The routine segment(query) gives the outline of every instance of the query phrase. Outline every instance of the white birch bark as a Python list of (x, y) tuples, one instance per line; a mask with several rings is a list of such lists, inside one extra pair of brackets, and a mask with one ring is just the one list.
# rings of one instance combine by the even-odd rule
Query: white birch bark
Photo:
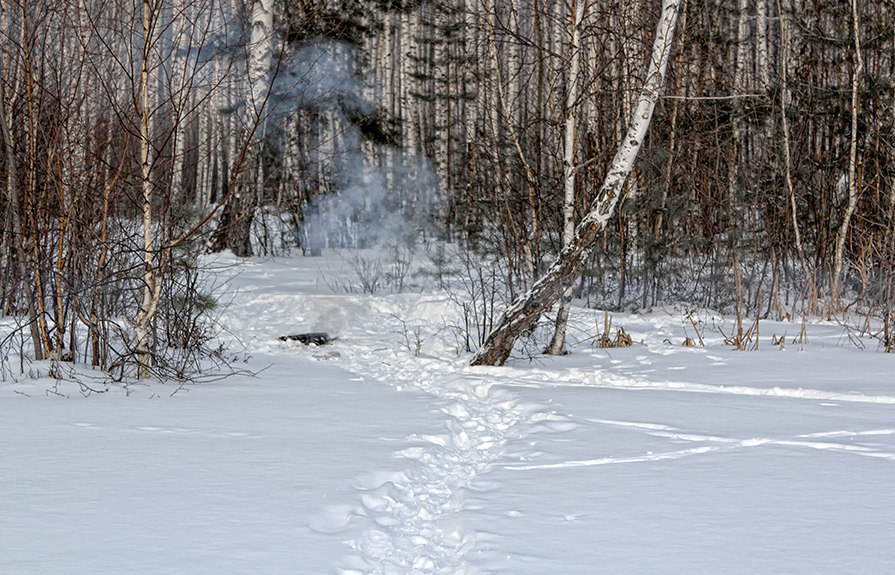
[[(191, 36), (201, 34), (201, 29), (190, 28), (188, 13), (196, 9), (189, 0), (174, 0), (171, 27), (173, 34), (171, 45), (171, 104), (173, 128), (174, 148), (172, 161), (171, 186), (172, 198), (179, 198), (183, 196), (185, 161), (188, 129), (192, 120), (190, 112), (196, 97), (192, 87), (197, 70), (189, 53)], [(201, 42), (201, 38), (196, 37), (191, 40)]]
[[(6, 184), (13, 224), (13, 240), (17, 257), (17, 266), (28, 306), (29, 331), (31, 335), (35, 359), (39, 361), (44, 359), (44, 355), (40, 332), (38, 328), (36, 303), (26, 265), (27, 257), (24, 246), (25, 237), (22, 223), (19, 180), (17, 169), (16, 147), (13, 132), (15, 128), (13, 111), (16, 107), (22, 81), (19, 69), (11, 56), (7, 59), (6, 54), (1, 54), (0, 59), (0, 74), (4, 80), (0, 82), (0, 129), (6, 143)], [(9, 23), (14, 19), (3, 9), (4, 19), (3, 24), (10, 27), (6, 30), (13, 30)], [(11, 82), (13, 87), (11, 94), (7, 95), (4, 89), (5, 82)]]
[(522, 333), (533, 325), (544, 312), (549, 310), (566, 288), (576, 280), (595, 243), (611, 217), (646, 134), (663, 84), (681, 0), (663, 0), (659, 23), (657, 27), (647, 75), (628, 131), (610, 167), (599, 194), (590, 207), (589, 212), (576, 228), (574, 236), (545, 276), (534, 285), (530, 291), (512, 304), (472, 361), (472, 365), (503, 365), (510, 355), (515, 342)]
[(855, 211), (860, 191), (858, 187), (857, 176), (858, 137), (857, 133), (860, 80), (864, 65), (861, 49), (860, 36), (860, 25), (857, 0), (851, 0), (851, 8), (854, 39), (854, 71), (852, 79), (851, 120), (848, 189), (848, 203), (844, 213), (841, 226), (837, 234), (834, 255), (834, 265), (832, 281), (832, 303), (834, 310), (838, 312), (841, 308), (843, 261), (844, 248), (851, 219)]
[(795, 245), (799, 259), (806, 281), (810, 279), (803, 248), (797, 214), (797, 204), (791, 174), (791, 161), (790, 140), (787, 108), (789, 95), (788, 84), (789, 52), (789, 31), (787, 21), (788, 14), (780, 0), (777, 0), (780, 21), (781, 59), (780, 65), (781, 73), (781, 88), (780, 101), (782, 129), (784, 138), (784, 160), (785, 180), (793, 228)]
[[(515, 133), (520, 125), (522, 112), (520, 99), (522, 92), (520, 80), (522, 76), (522, 48), (520, 42), (516, 41), (510, 42), (507, 66), (508, 70), (507, 100), (506, 105), (511, 111), (511, 115), (506, 119)], [(519, 0), (511, 0), (509, 16), (510, 33), (516, 37), (521, 37), (519, 10)]]
[(270, 87), (270, 68), (272, 59), (273, 37), (273, 0), (254, 0), (251, 23), (251, 33), (248, 60), (250, 91), (249, 118), (246, 127), (258, 125), (262, 132), (256, 135), (259, 139), (264, 137), (262, 119), (265, 112), (265, 106)]
[(417, 36), (417, 14), (412, 12), (404, 12), (402, 16), (402, 29), (404, 33), (401, 36), (401, 69), (400, 74), (402, 90), (401, 95), (402, 124), (404, 128), (404, 133), (406, 148), (411, 156), (419, 153), (417, 133), (415, 122), (415, 109), (414, 100), (410, 97), (410, 92), (415, 90), (415, 81), (411, 80), (411, 74), (416, 71), (412, 68), (415, 55), (415, 44), (414, 40)]
[(142, 51), (140, 79), (139, 84), (141, 121), (140, 122), (140, 147), (141, 169), (143, 244), (144, 275), (143, 298), (136, 319), (136, 334), (138, 373), (140, 379), (150, 378), (149, 353), (149, 327), (158, 304), (158, 297), (153, 258), (152, 210), (152, 189), (150, 179), (150, 137), (149, 126), (151, 109), (150, 104), (149, 73), (151, 14), (150, 0), (143, 0), (142, 28), (144, 45)]
[(756, 36), (757, 45), (756, 54), (757, 60), (758, 90), (763, 92), (768, 89), (770, 85), (769, 72), (768, 28), (768, 5), (767, 0), (757, 0)]
[[(569, 50), (570, 56), (567, 95), (564, 111), (565, 116), (563, 174), (564, 187), (563, 208), (563, 231), (562, 240), (564, 248), (572, 241), (575, 229), (576, 174), (577, 106), (578, 102), (581, 66), (580, 58), (581, 48), (581, 28), (584, 17), (586, 0), (572, 0), (571, 8), (573, 19), (572, 35)], [(571, 286), (568, 286), (562, 294), (557, 315), (554, 334), (546, 350), (546, 354), (559, 355), (565, 353), (565, 340), (572, 298)]]
[[(747, 14), (748, 0), (739, 0), (738, 9), (737, 42), (735, 58), (734, 83), (734, 93), (747, 93), (746, 63), (747, 59), (746, 43), (748, 31)], [(742, 122), (741, 113), (742, 107), (737, 103), (736, 113), (733, 118), (733, 144), (730, 156), (731, 160), (728, 170), (728, 202), (731, 209), (735, 206), (737, 194), (736, 189), (737, 175), (739, 171), (739, 151), (742, 145)]]
[[(449, 90), (449, 85), (447, 79), (447, 74), (449, 70), (447, 40), (435, 43), (435, 61), (431, 71), (435, 77), (431, 80), (433, 91), (433, 100), (435, 125), (432, 127), (434, 139), (434, 149), (436, 170), (441, 182), (446, 182), (448, 178), (448, 141), (450, 137), (450, 128), (448, 124), (448, 112), (449, 100), (445, 96), (450, 94), (440, 93), (440, 90)], [(446, 25), (445, 16), (438, 11), (433, 16), (435, 29), (433, 33), (436, 37)]]
[[(467, 160), (470, 171), (476, 169), (476, 163), (474, 159), (477, 154), (476, 148), (479, 144), (476, 134), (476, 128), (483, 119), (484, 99), (484, 90), (478, 89), (475, 100), (470, 104), (465, 104), (464, 122), (465, 134), (467, 145)], [(465, 0), (465, 4), (463, 33), (466, 49), (474, 51), (473, 67), (482, 65), (482, 59), (479, 53), (480, 40), (478, 36), (478, 29), (475, 24), (478, 20), (478, 0)], [(473, 174), (469, 174), (470, 179)]]
[(738, 0), (737, 48), (735, 70), (735, 89), (744, 93), (748, 93), (748, 86), (745, 72), (748, 55), (747, 46), (747, 40), (749, 28), (747, 16), (748, 4), (748, 0)]

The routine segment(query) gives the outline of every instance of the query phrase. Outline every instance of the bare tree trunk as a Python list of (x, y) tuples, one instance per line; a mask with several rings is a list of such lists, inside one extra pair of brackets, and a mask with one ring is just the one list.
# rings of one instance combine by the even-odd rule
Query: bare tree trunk
[[(573, 26), (570, 48), (570, 66), (568, 79), (569, 83), (565, 108), (564, 149), (563, 174), (564, 186), (563, 211), (563, 246), (568, 246), (575, 234), (575, 220), (576, 180), (577, 168), (576, 164), (577, 104), (579, 90), (580, 74), (581, 30), (586, 0), (572, 0)], [(544, 353), (553, 355), (561, 355), (565, 353), (565, 340), (572, 299), (571, 283), (562, 293), (556, 318), (554, 335)]]
[(186, 14), (190, 9), (185, 0), (175, 0), (172, 17), (173, 23), (172, 28), (174, 35), (172, 41), (170, 98), (171, 96), (174, 145), (171, 176), (171, 194), (175, 202), (186, 201), (184, 172), (187, 138), (187, 131), (192, 115), (194, 93), (189, 86), (194, 80), (195, 70), (191, 64), (193, 59), (189, 53), (190, 39), (189, 19)]
[[(737, 183), (740, 166), (741, 152), (743, 136), (743, 106), (737, 101), (732, 119), (733, 131), (733, 137), (729, 152), (728, 183), (728, 201), (731, 210), (735, 204), (737, 195)], [(748, 30), (747, 19), (747, 0), (739, 0), (737, 35), (737, 47), (735, 56), (734, 77), (733, 85), (734, 93), (747, 93), (747, 88), (745, 69), (745, 65), (747, 57), (746, 44), (746, 38)]]
[[(525, 177), (529, 192), (529, 209), (531, 230), (523, 243), (523, 250), (525, 270), (532, 285), (536, 280), (532, 245), (536, 237), (538, 225), (536, 214), (533, 208), (534, 200), (533, 196), (538, 188), (538, 184), (521, 144), (518, 123), (519, 112), (517, 108), (510, 108), (504, 91), (494, 22), (496, 13), (496, 6), (494, 0), (490, 0), (487, 18), (489, 33), (489, 49), (495, 77), (496, 93), (499, 107), (493, 114), (502, 114), (520, 162), (524, 169)], [(518, 77), (522, 72), (516, 68), (520, 62), (517, 46), (509, 60), (510, 73), (512, 77), (509, 104), (514, 103), (513, 97), (518, 98)], [(493, 128), (496, 140), (498, 137), (497, 129)]]
[[(665, 169), (661, 199), (654, 227), (654, 235), (658, 240), (662, 231), (672, 179), (672, 170), (676, 149), (677, 127), (680, 101), (680, 87), (683, 74), (679, 72), (676, 76), (674, 91), (675, 98), (672, 110), (668, 148), (669, 156)], [(681, 43), (683, 43), (687, 27), (688, 0), (683, 0), (681, 20)], [(656, 278), (656, 293), (659, 294), (659, 280)], [(678, 65), (681, 65), (682, 54), (678, 54)]]
[(246, 50), (244, 69), (237, 65), (236, 98), (246, 97), (244, 109), (238, 121), (231, 120), (227, 147), (229, 156), (227, 180), (224, 184), (228, 191), (217, 229), (214, 233), (211, 250), (217, 252), (228, 249), (241, 258), (253, 255), (251, 233), (255, 212), (255, 205), (264, 177), (262, 162), (261, 143), (267, 135), (266, 116), (268, 112), (267, 106), (271, 93), (271, 64), (273, 60), (273, 0), (253, 0), (251, 4), (250, 37)]
[(142, 205), (144, 275), (143, 298), (136, 319), (136, 332), (138, 375), (140, 379), (150, 378), (149, 357), (149, 327), (158, 305), (158, 297), (153, 258), (152, 209), (151, 211), (152, 191), (150, 179), (150, 152), (149, 119), (150, 114), (149, 93), (149, 61), (151, 41), (151, 8), (149, 0), (143, 0), (143, 46), (139, 89), (141, 106), (140, 138)]
[(757, 30), (756, 34), (757, 46), (757, 62), (759, 81), (758, 89), (763, 92), (768, 89), (770, 84), (769, 67), (768, 30), (768, 7), (767, 0), (757, 0)]
[(29, 5), (37, 21), (41, 12), (41, 6), (39, 2), (30, 5), (25, 0), (21, 0), (23, 61), (26, 92), (27, 124), (27, 160), (26, 185), (24, 199), (24, 214), (27, 219), (30, 215), (31, 246), (32, 250), (34, 292), (33, 303), (36, 309), (39, 340), (35, 344), (35, 350), (39, 343), (43, 350), (43, 356), (48, 357), (52, 349), (49, 337), (45, 304), (45, 288), (41, 270), (41, 257), (40, 248), (41, 232), (38, 227), (38, 216), (41, 212), (42, 200), (35, 203), (37, 184), (38, 124), (34, 75), (35, 71), (32, 61), (32, 39), (36, 37), (30, 28)]
[(787, 112), (789, 55), (788, 42), (787, 15), (782, 6), (781, 0), (777, 0), (780, 23), (781, 49), (781, 93), (780, 98), (781, 116), (784, 144), (785, 178), (790, 205), (795, 244), (806, 281), (810, 281), (809, 274), (805, 258), (798, 221), (796, 200), (791, 175), (791, 158), (789, 132)]
[[(7, 185), (13, 222), (13, 240), (19, 276), (25, 295), (28, 311), (29, 325), (35, 357), (38, 361), (44, 359), (41, 337), (38, 325), (35, 298), (28, 275), (26, 265), (27, 257), (24, 247), (24, 233), (23, 229), (19, 186), (14, 144), (15, 140), (12, 136), (10, 128), (12, 116), (12, 110), (16, 99), (15, 94), (7, 102), (4, 86), (4, 82), (0, 81), (0, 126), (6, 147), (6, 173)], [(0, 75), (12, 74), (3, 68), (3, 62), (0, 58)]]
[(851, 0), (855, 46), (854, 59), (855, 66), (852, 81), (851, 121), (852, 120), (850, 143), (848, 193), (848, 203), (841, 226), (837, 234), (834, 256), (834, 264), (831, 293), (833, 310), (837, 311), (841, 308), (842, 284), (843, 253), (851, 218), (856, 208), (859, 192), (857, 178), (857, 130), (860, 81), (864, 63), (861, 52), (859, 21), (857, 0)]
[(657, 29), (648, 71), (631, 124), (607, 174), (599, 194), (591, 206), (588, 214), (579, 224), (572, 239), (562, 251), (559, 258), (544, 277), (534, 285), (530, 291), (512, 304), (472, 361), (472, 365), (503, 365), (510, 355), (515, 342), (521, 334), (533, 325), (542, 314), (549, 310), (560, 296), (577, 278), (595, 243), (614, 211), (626, 179), (630, 173), (645, 136), (663, 84), (679, 7), (681, 0), (663, 0), (660, 19)]

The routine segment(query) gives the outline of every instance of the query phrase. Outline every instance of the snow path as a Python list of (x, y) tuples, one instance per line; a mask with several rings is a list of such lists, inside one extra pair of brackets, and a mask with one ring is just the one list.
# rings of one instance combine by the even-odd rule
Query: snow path
[[(892, 384), (892, 356), (842, 345), (842, 327), (817, 321), (809, 326), (811, 345), (765, 346), (757, 353), (732, 352), (714, 330), (704, 329), (705, 349), (678, 346), (690, 324), (673, 313), (617, 314), (614, 321), (640, 342), (627, 349), (600, 350), (574, 344), (571, 356), (516, 360), (504, 368), (470, 368), (457, 352), (456, 308), (444, 294), (359, 295), (330, 293), (318, 272), (319, 258), (242, 261), (227, 280), (235, 297), (221, 318), (229, 333), (243, 344), (256, 377), (238, 376), (173, 392), (169, 385), (110, 387), (108, 393), (83, 398), (75, 384), (64, 384), (59, 396), (53, 379), (27, 377), (0, 387), (0, 484), (0, 573), (146, 573), (277, 573), (362, 575), (545, 575), (727, 573), (887, 574), (895, 572), (892, 472), (895, 461), (895, 388)], [(278, 341), (276, 336), (324, 330), (337, 338), (331, 345), (316, 347)], [(604, 313), (575, 309), (579, 342), (604, 321)], [(792, 324), (762, 323), (763, 334), (799, 331)]]
[[(476, 480), (501, 460), (508, 442), (534, 432), (546, 423), (561, 427), (565, 418), (539, 405), (522, 403), (516, 395), (494, 384), (496, 379), (466, 366), (465, 361), (443, 348), (438, 356), (416, 355), (409, 331), (415, 326), (426, 328), (420, 334), (431, 339), (446, 311), (443, 300), (428, 301), (418, 296), (348, 298), (332, 295), (288, 295), (266, 292), (239, 295), (237, 309), (231, 309), (230, 330), (248, 336), (245, 342), (253, 353), (294, 354), (335, 361), (348, 370), (394, 387), (398, 391), (410, 390), (430, 394), (442, 417), (443, 433), (415, 434), (407, 438), (413, 446), (394, 453), (404, 468), (397, 472), (374, 472), (354, 479), (353, 484), (358, 493), (358, 504), (329, 509), (330, 517), (315, 527), (322, 532), (347, 523), (355, 516), (365, 517), (370, 524), (361, 537), (348, 543), (355, 553), (342, 562), (342, 575), (370, 574), (457, 575), (476, 572), (464, 558), (476, 544), (476, 534), (465, 526), (460, 518), (469, 489), (476, 489)], [(292, 342), (271, 342), (270, 325), (284, 334), (293, 332), (297, 323), (305, 331), (329, 331), (339, 338), (330, 346), (315, 348)], [(252, 333), (262, 324), (266, 331)], [(375, 324), (377, 330), (362, 329)]]
[[(544, 410), (541, 406), (524, 404), (513, 394), (473, 374), (447, 375), (441, 374), (469, 371), (463, 368), (449, 369), (444, 360), (430, 358), (392, 357), (390, 362), (377, 362), (368, 353), (346, 354), (353, 369), (402, 389), (408, 387), (429, 393), (441, 403), (440, 410), (445, 416), (445, 433), (433, 435), (416, 435), (409, 438), (420, 445), (398, 451), (396, 455), (413, 463), (409, 468), (381, 483), (376, 481), (359, 484), (364, 512), (376, 523), (360, 539), (351, 543), (357, 554), (342, 571), (343, 575), (379, 574), (440, 575), (458, 575), (476, 572), (464, 558), (476, 546), (476, 533), (469, 530), (460, 519), (468, 490), (476, 488), (476, 480), (500, 461), (506, 450), (507, 442), (532, 433), (536, 422), (550, 421), (561, 422), (565, 417)], [(371, 373), (370, 366), (380, 366)]]
[[(248, 272), (250, 290), (239, 294), (230, 325), (252, 352), (332, 361), (363, 378), (371, 378), (396, 390), (431, 396), (428, 415), (434, 428), (409, 434), (393, 454), (396, 464), (345, 480), (354, 489), (354, 501), (331, 505), (311, 527), (320, 533), (341, 534), (341, 527), (352, 524), (348, 556), (336, 561), (341, 575), (462, 575), (476, 573), (541, 574), (548, 565), (563, 565), (565, 573), (592, 573), (598, 556), (628, 572), (687, 572), (693, 543), (677, 542), (659, 552), (678, 558), (668, 564), (636, 547), (644, 524), (657, 540), (675, 541), (681, 509), (674, 507), (678, 491), (705, 504), (694, 526), (706, 541), (728, 542), (729, 533), (740, 533), (744, 541), (768, 543), (765, 530), (748, 531), (771, 513), (780, 525), (797, 532), (803, 516), (820, 519), (853, 507), (871, 518), (875, 509), (865, 504), (875, 491), (858, 474), (886, 476), (895, 455), (889, 411), (895, 400), (888, 384), (886, 358), (866, 353), (860, 382), (837, 364), (846, 350), (838, 349), (732, 354), (716, 342), (711, 349), (680, 348), (662, 342), (681, 337), (677, 319), (654, 316), (625, 316), (625, 327), (646, 345), (609, 352), (577, 349), (570, 357), (518, 362), (503, 368), (468, 368), (465, 357), (457, 358), (449, 321), (457, 312), (442, 294), (367, 296), (307, 292), (313, 281), (277, 282), (275, 268), (289, 262), (263, 262), (269, 287)], [(803, 493), (786, 474), (770, 487), (768, 470), (789, 469), (795, 477), (811, 477), (806, 492), (838, 495), (804, 511)], [(276, 335), (324, 330), (337, 337), (333, 344), (318, 348), (274, 341)], [(710, 512), (725, 508), (730, 484), (756, 499), (752, 506), (715, 517)], [(705, 567), (730, 566), (728, 554), (700, 554)], [(849, 494), (840, 492), (833, 478), (859, 487)], [(714, 486), (706, 491), (689, 493), (693, 480)], [(740, 561), (741, 573), (761, 566), (759, 561)], [(777, 559), (790, 564), (804, 554), (787, 552)], [(871, 544), (880, 536), (865, 534), (867, 549), (885, 559)], [(829, 537), (852, 536), (830, 527)], [(841, 458), (855, 460), (855, 465), (842, 467)], [(838, 549), (828, 544), (817, 557)]]
[[(398, 473), (369, 475), (354, 481), (360, 503), (353, 513), (368, 518), (371, 524), (362, 536), (350, 542), (355, 554), (342, 562), (342, 575), (459, 575), (478, 572), (467, 556), (483, 544), (478, 533), (463, 520), (469, 492), (477, 492), (492, 484), (482, 477), (497, 467), (515, 472), (609, 465), (668, 462), (684, 458), (712, 456), (736, 450), (780, 446), (895, 460), (895, 450), (833, 442), (837, 440), (894, 434), (889, 428), (850, 432), (841, 429), (779, 437), (751, 436), (737, 437), (700, 433), (664, 424), (585, 419), (586, 423), (635, 428), (670, 445), (690, 442), (694, 447), (646, 452), (632, 456), (610, 456), (537, 463), (540, 454), (520, 441), (545, 430), (563, 433), (580, 425), (571, 418), (525, 398), (527, 391), (578, 387), (613, 390), (663, 392), (763, 398), (770, 400), (895, 405), (895, 396), (772, 386), (764, 387), (694, 383), (573, 366), (469, 368), (462, 359), (415, 354), (409, 331), (413, 326), (423, 326), (422, 334), (432, 338), (432, 325), (425, 320), (433, 315), (426, 302), (411, 298), (370, 298), (367, 307), (346, 312), (366, 315), (363, 324), (380, 326), (377, 331), (344, 329), (336, 343), (340, 363), (350, 370), (400, 389), (421, 391), (432, 396), (444, 418), (444, 433), (411, 435), (414, 446), (394, 453), (409, 464)], [(320, 325), (332, 301), (325, 297), (315, 304), (290, 304), (314, 308), (312, 325)], [(307, 348), (298, 344), (284, 344), (282, 352), (308, 353)], [(323, 359), (325, 348), (310, 352)], [(643, 355), (633, 361), (649, 366)], [(509, 442), (514, 442), (513, 454), (506, 453)]]
[(346, 575), (357, 573), (463, 573), (468, 570), (464, 557), (475, 544), (475, 534), (468, 531), (456, 517), (464, 504), (464, 493), (481, 473), (485, 472), (502, 453), (508, 437), (519, 423), (521, 414), (516, 410), (516, 401), (493, 393), (488, 385), (468, 382), (457, 382), (460, 389), (433, 394), (447, 401), (442, 410), (448, 417), (446, 434), (413, 436), (422, 445), (399, 451), (396, 455), (411, 460), (415, 464), (391, 480), (379, 485), (373, 483), (358, 485), (363, 491), (361, 499), (367, 514), (377, 525), (366, 532), (360, 540), (352, 543), (363, 561), (364, 569), (349, 568), (343, 571)]

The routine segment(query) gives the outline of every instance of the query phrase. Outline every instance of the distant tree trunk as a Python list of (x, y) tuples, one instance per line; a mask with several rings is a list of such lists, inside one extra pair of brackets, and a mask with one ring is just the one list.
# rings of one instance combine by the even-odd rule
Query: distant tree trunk
[[(491, 0), (487, 17), (489, 36), (489, 48), (495, 81), (498, 108), (495, 112), (494, 120), (501, 115), (505, 123), (520, 162), (524, 168), (525, 181), (529, 191), (529, 210), (531, 230), (522, 245), (525, 271), (532, 284), (536, 281), (533, 244), (537, 235), (538, 224), (537, 215), (534, 208), (536, 191), (539, 186), (523, 149), (521, 141), (519, 115), (520, 115), (518, 98), (520, 92), (519, 87), (520, 63), (519, 48), (515, 43), (509, 59), (510, 75), (510, 97), (505, 96), (495, 28), (496, 3)], [(518, 34), (518, 22), (515, 16), (511, 19), (516, 27), (511, 30), (511, 34)], [(493, 130), (497, 140), (498, 134), (496, 126)], [(498, 157), (498, 166), (502, 165)], [(510, 104), (515, 104), (511, 110)], [(508, 182), (511, 188), (513, 182)]]
[[(38, 131), (38, 109), (35, 90), (35, 71), (32, 61), (37, 54), (32, 55), (33, 33), (31, 28), (32, 10), (35, 21), (39, 18), (39, 6), (34, 6), (25, 1), (21, 0), (22, 30), (22, 61), (25, 80), (27, 119), (27, 158), (23, 209), (27, 223), (30, 219), (31, 244), (34, 269), (31, 278), (34, 284), (33, 301), (37, 315), (39, 342), (43, 349), (43, 357), (49, 357), (51, 349), (45, 304), (45, 295), (41, 267), (40, 240), (41, 232), (38, 221), (43, 205), (43, 196), (37, 193)], [(39, 345), (35, 341), (35, 351)]]
[(809, 281), (809, 275), (799, 228), (797, 213), (797, 206), (791, 173), (792, 173), (789, 129), (787, 113), (787, 100), (789, 96), (788, 79), (789, 55), (789, 42), (786, 15), (780, 0), (777, 0), (780, 23), (781, 51), (781, 91), (780, 100), (782, 127), (784, 143), (785, 179), (790, 204), (795, 246), (806, 281)]
[(663, 0), (660, 19), (657, 29), (648, 71), (631, 124), (611, 165), (600, 191), (589, 212), (576, 228), (572, 241), (567, 244), (547, 274), (509, 308), (472, 361), (472, 365), (503, 365), (510, 355), (515, 342), (521, 334), (533, 325), (541, 315), (550, 309), (563, 292), (576, 280), (596, 241), (611, 217), (648, 129), (654, 108), (662, 88), (679, 7), (681, 0)]
[[(661, 234), (667, 209), (668, 197), (672, 180), (672, 171), (676, 150), (677, 122), (681, 100), (679, 96), (681, 89), (681, 79), (684, 73), (678, 73), (676, 77), (676, 84), (674, 90), (675, 99), (672, 109), (668, 149), (669, 155), (665, 168), (664, 179), (659, 207), (655, 222), (653, 233), (658, 240)], [(681, 42), (683, 44), (687, 26), (688, 0), (684, 0), (681, 18)], [(656, 294), (660, 291), (658, 277), (656, 283)], [(682, 54), (678, 54), (678, 66), (682, 59)]]
[(172, 28), (173, 34), (170, 59), (171, 63), (170, 97), (172, 106), (171, 113), (173, 125), (172, 129), (174, 141), (171, 176), (171, 195), (176, 203), (190, 201), (186, 193), (185, 160), (187, 145), (187, 132), (191, 125), (194, 93), (190, 88), (196, 72), (190, 52), (189, 23), (187, 12), (190, 8), (187, 4), (187, 0), (176, 0), (172, 16), (173, 23)]
[[(29, 325), (36, 361), (44, 359), (41, 337), (38, 326), (35, 298), (31, 285), (26, 266), (27, 257), (24, 247), (24, 237), (15, 146), (15, 139), (12, 134), (12, 120), (16, 97), (15, 90), (8, 100), (4, 88), (4, 82), (0, 82), (0, 126), (6, 149), (6, 167), (7, 191), (10, 204), (9, 209), (12, 215), (13, 225), (13, 242), (16, 255), (17, 269), (24, 291), (28, 312)], [(4, 69), (2, 59), (0, 59), (0, 75), (14, 73)], [(19, 80), (18, 73), (16, 75), (16, 84)]]
[(843, 254), (851, 218), (856, 208), (859, 191), (857, 179), (857, 144), (858, 138), (857, 131), (860, 81), (864, 63), (861, 52), (859, 18), (858, 13), (857, 0), (851, 0), (854, 36), (854, 71), (852, 80), (851, 127), (848, 190), (848, 204), (844, 213), (842, 223), (836, 237), (831, 295), (834, 311), (838, 311), (841, 307), (842, 285)]
[[(211, 251), (218, 252), (229, 249), (238, 257), (249, 257), (253, 255), (251, 243), (251, 227), (253, 219), (252, 207), (241, 206), (240, 202), (244, 201), (244, 193), (232, 193), (223, 208), (218, 227), (215, 233)], [(238, 187), (242, 184), (234, 184)]]
[(756, 34), (757, 46), (757, 62), (759, 81), (759, 90), (763, 92), (768, 89), (770, 84), (768, 34), (768, 7), (767, 0), (758, 0), (756, 9), (757, 13), (757, 30)]
[[(261, 143), (267, 135), (265, 121), (271, 88), (270, 72), (273, 55), (273, 0), (253, 0), (249, 24), (250, 36), (246, 51), (245, 70), (248, 86), (240, 125), (234, 125), (229, 140), (229, 171), (227, 185), (231, 191), (226, 200), (218, 227), (214, 235), (211, 249), (216, 252), (229, 249), (240, 258), (253, 255), (251, 243), (251, 230), (254, 217), (256, 195), (260, 194), (264, 176), (262, 163)], [(240, 150), (240, 136), (244, 139)]]
[[(250, 104), (246, 106), (247, 118), (246, 127), (260, 121), (264, 114), (270, 88), (270, 70), (272, 59), (273, 37), (273, 0), (254, 0), (251, 22), (251, 43), (249, 47), (248, 62), (248, 68), (251, 96)], [(265, 134), (262, 130), (259, 135), (262, 139)]]

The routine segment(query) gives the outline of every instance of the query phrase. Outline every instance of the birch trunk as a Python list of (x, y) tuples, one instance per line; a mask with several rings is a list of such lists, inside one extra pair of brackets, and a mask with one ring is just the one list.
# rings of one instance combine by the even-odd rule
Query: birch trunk
[[(575, 232), (576, 168), (577, 103), (579, 91), (580, 76), (581, 28), (586, 0), (573, 0), (571, 8), (573, 15), (573, 26), (570, 53), (569, 85), (564, 112), (565, 117), (563, 174), (564, 186), (563, 211), (563, 247), (568, 246), (572, 240)], [(545, 352), (552, 355), (561, 355), (565, 353), (565, 340), (572, 298), (571, 284), (563, 292), (556, 317), (554, 334)]]
[(768, 30), (768, 7), (767, 0), (758, 0), (756, 9), (757, 13), (757, 30), (756, 34), (757, 46), (757, 70), (759, 81), (758, 91), (766, 91), (770, 86), (769, 73)]
[[(17, 95), (15, 89), (8, 101), (4, 88), (5, 82), (0, 82), (0, 116), (0, 126), (3, 138), (6, 143), (6, 169), (7, 189), (13, 221), (14, 245), (19, 276), (25, 295), (28, 312), (29, 326), (36, 361), (44, 359), (43, 349), (40, 332), (38, 326), (35, 299), (26, 265), (27, 257), (24, 247), (24, 234), (22, 220), (19, 183), (15, 145), (16, 140), (12, 137), (13, 117), (13, 111)], [(0, 58), (0, 76), (13, 73), (4, 69), (3, 58)], [(15, 84), (18, 85), (20, 78), (19, 74), (15, 73)]]
[[(39, 340), (35, 342), (35, 350), (39, 344), (42, 348), (44, 357), (48, 357), (52, 349), (46, 317), (45, 292), (41, 270), (40, 240), (42, 235), (39, 227), (38, 216), (41, 211), (41, 198), (37, 196), (38, 112), (35, 92), (37, 87), (35, 83), (32, 47), (37, 37), (35, 33), (42, 5), (38, 2), (31, 5), (24, 0), (20, 0), (22, 23), (21, 21), (23, 68), (25, 81), (27, 118), (27, 154), (23, 210), (26, 226), (30, 220), (32, 259), (34, 268), (32, 278), (34, 283), (33, 302), (37, 318)], [(32, 22), (33, 15), (35, 29), (31, 30)]]
[(843, 259), (843, 253), (851, 218), (856, 209), (859, 192), (857, 178), (857, 131), (860, 81), (864, 64), (861, 51), (859, 21), (857, 0), (851, 0), (854, 37), (854, 72), (852, 80), (851, 124), (848, 190), (848, 202), (841, 226), (837, 234), (834, 256), (834, 265), (831, 294), (833, 310), (838, 312), (841, 308)]
[[(273, 23), (273, 0), (255, 0), (253, 8), (251, 27), (252, 25), (249, 53), (249, 77), (251, 93), (250, 105), (246, 107), (250, 116), (245, 126), (250, 126), (261, 121), (270, 86), (269, 75), (272, 58)], [(264, 137), (263, 125), (258, 125), (263, 129), (258, 131), (259, 140)]]
[(141, 71), (139, 86), (141, 111), (140, 136), (142, 205), (144, 277), (143, 298), (137, 315), (136, 327), (138, 378), (145, 379), (150, 377), (149, 327), (158, 304), (158, 297), (153, 260), (152, 213), (151, 209), (152, 193), (150, 178), (150, 145), (149, 124), (150, 114), (149, 91), (149, 68), (151, 20), (151, 6), (149, 0), (144, 0), (142, 24), (144, 45), (142, 50)]
[(186, 130), (189, 125), (187, 117), (193, 106), (191, 101), (194, 96), (190, 86), (196, 72), (189, 54), (189, 35), (199, 30), (188, 30), (186, 12), (190, 9), (185, 0), (176, 0), (172, 14), (174, 35), (172, 42), (170, 98), (171, 96), (174, 146), (174, 156), (172, 160), (171, 187), (172, 197), (181, 200), (184, 195), (184, 178), (186, 147)]
[(520, 335), (534, 324), (542, 314), (549, 310), (564, 291), (576, 280), (594, 245), (613, 213), (625, 183), (647, 132), (655, 105), (660, 94), (670, 53), (674, 29), (681, 0), (663, 0), (660, 18), (657, 28), (648, 71), (630, 126), (610, 167), (599, 194), (591, 206), (589, 212), (577, 227), (573, 236), (547, 274), (509, 308), (472, 361), (472, 365), (503, 365), (510, 356), (513, 346)]
[(780, 0), (777, 0), (780, 23), (781, 55), (781, 91), (780, 98), (781, 116), (784, 145), (784, 158), (785, 180), (790, 207), (796, 249), (806, 281), (810, 279), (803, 248), (797, 214), (797, 206), (791, 173), (791, 158), (789, 128), (787, 112), (788, 88), (789, 46), (787, 19), (787, 14)]
[[(747, 16), (748, 0), (739, 0), (738, 12), (737, 41), (735, 59), (734, 82), (734, 94), (741, 93), (745, 94), (748, 90), (745, 71), (745, 67), (747, 59), (746, 40), (748, 31)], [(734, 114), (732, 119), (733, 129), (733, 137), (730, 155), (728, 174), (728, 201), (731, 209), (735, 205), (737, 194), (736, 190), (737, 178), (740, 168), (739, 160), (743, 137), (743, 108), (741, 102), (737, 100)]]

